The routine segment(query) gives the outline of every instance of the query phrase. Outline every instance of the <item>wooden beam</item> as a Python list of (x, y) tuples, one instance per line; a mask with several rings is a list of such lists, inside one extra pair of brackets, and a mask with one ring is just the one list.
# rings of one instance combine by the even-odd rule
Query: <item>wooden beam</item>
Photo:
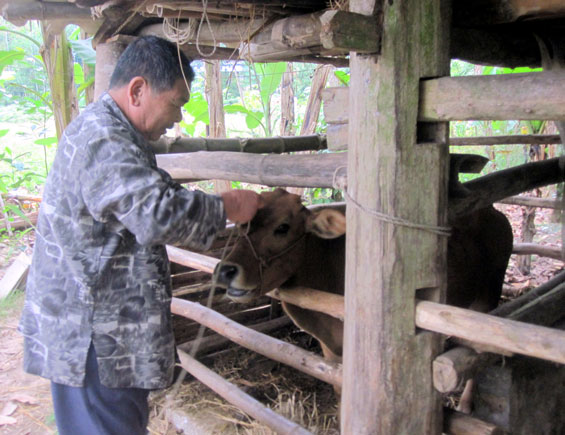
[(295, 434), (306, 435), (310, 433), (299, 425), (281, 416), (273, 411), (242, 391), (237, 387), (224, 379), (193, 358), (187, 353), (179, 349), (178, 352), (182, 367), (188, 372), (229, 402), (233, 404), (243, 411), (272, 429), (277, 433), (288, 435)]
[(449, 142), (451, 146), (473, 146), (496, 145), (518, 145), (525, 144), (529, 145), (534, 144), (561, 144), (562, 141), (559, 134), (534, 134), (530, 135), (511, 135), (499, 136), (477, 137), (450, 137)]
[(562, 252), (561, 248), (557, 247), (541, 245), (533, 243), (514, 243), (512, 253), (520, 255), (537, 255), (541, 257), (546, 257), (555, 259), (565, 261), (565, 260), (562, 256)]
[(453, 336), (495, 349), (499, 349), (501, 353), (515, 353), (565, 364), (565, 331), (534, 325), (507, 319), (500, 318), (470, 310), (427, 301), (419, 301), (416, 307), (416, 325), (421, 328), (440, 333), (449, 336)]
[[(199, 340), (197, 339), (183, 343), (176, 348), (189, 353), (190, 353), (195, 343), (199, 342), (198, 349), (195, 356), (201, 355), (220, 350), (229, 345), (230, 340), (222, 335), (214, 334), (215, 335), (206, 336)], [(254, 325), (249, 325), (248, 328), (261, 333), (267, 334), (293, 324), (292, 320), (286, 316), (281, 317)], [(240, 319), (236, 319), (237, 323), (241, 323)], [(239, 313), (232, 316), (237, 318)], [(271, 307), (265, 307), (267, 311)]]
[(102, 20), (95, 20), (89, 9), (80, 8), (73, 4), (68, 2), (43, 2), (39, 1), (21, 2), (12, 2), (6, 2), (1, 11), (3, 18), (8, 21), (17, 26), (22, 26), (31, 20), (36, 20), (53, 22), (58, 31), (62, 30), (68, 24), (74, 24), (79, 26), (89, 33), (95, 33), (102, 23)]
[(322, 357), (306, 351), (298, 347), (285, 342), (254, 331), (229, 319), (214, 311), (199, 304), (179, 299), (173, 297), (171, 307), (172, 314), (180, 315), (196, 321), (226, 337), (238, 344), (270, 358), (283, 363), (323, 381), (339, 387), (342, 381), (341, 365), (327, 361)]
[(165, 247), (170, 261), (205, 272), (213, 273), (216, 264), (220, 262), (220, 260), (215, 258), (196, 253), (186, 250), (168, 245)]
[[(333, 154), (307, 155), (260, 155), (225, 152), (215, 152), (211, 159), (209, 153), (200, 151), (194, 153), (157, 155), (157, 165), (169, 172), (174, 179), (181, 180), (220, 179), (234, 180), (273, 186), (314, 187), (332, 187), (335, 173), (337, 168), (341, 167), (345, 170), (347, 155), (343, 153)], [(342, 182), (343, 178), (340, 172), (338, 180)]]
[[(431, 225), (445, 225), (447, 221), (447, 183), (448, 171), (447, 124), (439, 123), (429, 128), (438, 143), (417, 145), (417, 112), (420, 77), (437, 77), (449, 74), (449, 2), (441, 0), (372, 1), (368, 0), (350, 0), (350, 10), (369, 15), (382, 27), (383, 36), (380, 56), (350, 54), (351, 81), (348, 168), (348, 193), (361, 205), (347, 210), (346, 307), (343, 361), (344, 381), (341, 408), (341, 434), (429, 434), (442, 432), (442, 409), (439, 395), (433, 388), (430, 369), (434, 356), (442, 350), (438, 334), (415, 334), (414, 315), (415, 293), (418, 288), (435, 288), (432, 297), (440, 298), (444, 291), (447, 239), (425, 231), (417, 231), (376, 219), (368, 210)], [(434, 193), (422, 201), (422, 191)]]
[(157, 154), (176, 153), (203, 151), (223, 151), (253, 153), (259, 154), (266, 153), (274, 153), (278, 154), (302, 151), (322, 150), (327, 148), (327, 143), (325, 135), (317, 135), (316, 134), (303, 136), (285, 136), (258, 138), (230, 138), (226, 139), (195, 137), (196, 138), (180, 137), (172, 138), (164, 136), (156, 142), (152, 144), (153, 148)]
[(279, 20), (269, 25), (251, 38), (249, 42), (243, 41), (240, 47), (240, 54), (243, 58), (255, 61), (269, 61), (295, 57), (299, 55), (318, 54), (326, 55), (347, 54), (351, 51), (356, 51), (362, 53), (374, 53), (378, 51), (380, 42), (380, 33), (376, 21), (366, 16), (349, 12), (334, 10), (329, 10), (301, 16), (293, 16)]
[[(500, 306), (488, 314), (495, 316), (506, 317), (520, 321), (528, 321), (540, 325), (550, 325), (562, 315), (558, 312), (563, 303), (556, 299), (556, 295), (563, 297), (563, 284), (565, 280), (565, 270), (550, 280), (527, 293), (515, 299)], [(476, 353), (473, 349), (462, 346), (458, 346), (438, 356), (433, 362), (433, 376), (435, 389), (443, 393), (452, 392), (462, 387), (468, 379), (474, 376), (478, 369), (495, 363), (500, 360), (500, 355), (489, 353)]]
[(512, 196), (498, 201), (498, 203), (518, 205), (523, 206), (545, 208), (555, 209), (560, 210), (564, 210), (565, 208), (562, 201), (558, 200), (547, 199), (534, 197), (518, 196)]
[(327, 314), (342, 321), (344, 320), (344, 296), (304, 287), (294, 287), (285, 289), (276, 289), (266, 294), (269, 296), (277, 299), (300, 307), (305, 309), (309, 309)]
[(549, 71), (532, 73), (482, 76), (446, 77), (421, 81), (420, 104), (418, 119), (431, 122), (461, 120), (554, 120), (565, 119), (565, 73)]

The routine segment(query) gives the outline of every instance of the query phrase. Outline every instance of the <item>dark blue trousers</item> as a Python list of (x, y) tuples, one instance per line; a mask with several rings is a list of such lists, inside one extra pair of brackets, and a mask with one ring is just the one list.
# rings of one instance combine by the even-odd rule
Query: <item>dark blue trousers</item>
[(94, 348), (91, 344), (87, 358), (85, 382), (83, 387), (72, 387), (52, 382), (51, 387), (56, 421), (59, 435), (146, 435), (149, 412), (147, 398), (150, 390), (137, 388), (109, 388), (102, 385), (99, 380), (98, 369)]

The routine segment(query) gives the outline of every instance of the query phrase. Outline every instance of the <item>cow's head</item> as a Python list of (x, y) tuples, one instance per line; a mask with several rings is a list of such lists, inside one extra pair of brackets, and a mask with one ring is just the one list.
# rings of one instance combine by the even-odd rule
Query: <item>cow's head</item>
[(226, 259), (217, 265), (215, 272), (218, 284), (226, 287), (228, 296), (237, 302), (247, 302), (281, 285), (292, 277), (304, 259), (308, 234), (327, 239), (339, 237), (345, 233), (345, 216), (338, 211), (330, 209), (311, 211), (304, 207), (299, 196), (289, 193), (281, 188), (271, 192), (263, 192), (264, 206), (259, 210), (249, 226), (243, 226), (240, 230), (247, 235), (241, 236), (233, 249)]

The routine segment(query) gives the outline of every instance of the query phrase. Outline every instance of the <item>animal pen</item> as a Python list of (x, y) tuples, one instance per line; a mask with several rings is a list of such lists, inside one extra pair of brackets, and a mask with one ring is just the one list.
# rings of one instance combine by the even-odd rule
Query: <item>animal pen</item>
[[(258, 1), (181, 1), (71, 0), (6, 2), (2, 16), (17, 24), (33, 18), (47, 21), (55, 34), (71, 22), (92, 31), (97, 52), (96, 95), (100, 95), (107, 87), (114, 63), (129, 41), (143, 34), (176, 37), (180, 49), (192, 58), (311, 62), (350, 66), (350, 86), (323, 91), (327, 137), (314, 136), (255, 139), (161, 139), (158, 164), (179, 181), (210, 179), (236, 180), (273, 186), (342, 188), (347, 201), (346, 296), (322, 295), (315, 289), (276, 290), (270, 296), (333, 316), (345, 322), (343, 364), (334, 363), (265, 334), (289, 322), (282, 316), (248, 329), (239, 322), (268, 315), (264, 300), (236, 312), (231, 305), (222, 314), (196, 303), (207, 299), (207, 290), (186, 288), (213, 271), (218, 258), (168, 246), (170, 261), (194, 270), (174, 275), (174, 283), (185, 286), (172, 301), (172, 313), (195, 321), (240, 344), (342, 389), (341, 404), (341, 433), (350, 434), (500, 433), (501, 428), (517, 433), (562, 433), (565, 427), (563, 411), (564, 397), (565, 332), (555, 323), (564, 318), (565, 273), (525, 295), (486, 314), (444, 305), (448, 220), (541, 185), (564, 182), (565, 161), (559, 158), (511, 169), (497, 179), (485, 177), (463, 184), (467, 195), (448, 198), (449, 145), (481, 143), (563, 143), (559, 136), (449, 139), (449, 120), (553, 120), (565, 135), (565, 5), (561, 1), (491, 0), (452, 3), (444, 0)], [(229, 401), (281, 433), (308, 433), (220, 378), (189, 355), (190, 341), (178, 347), (182, 366)], [(500, 409), (485, 409), (480, 418), (443, 410), (441, 394), (456, 390), (466, 380), (484, 370)], [(448, 77), (451, 58), (498, 66), (543, 66), (544, 72), (490, 76)], [(501, 375), (487, 370), (505, 356), (526, 355)], [(166, 26), (174, 18), (195, 28), (181, 39)], [(326, 148), (339, 152), (310, 155), (287, 153)], [(217, 348), (223, 344), (216, 338), (205, 338), (202, 347)], [(444, 353), (445, 336), (458, 345)], [(477, 161), (460, 166), (460, 170), (476, 171)], [(515, 246), (515, 252), (531, 253), (532, 246)], [(523, 416), (538, 407), (530, 422)], [(548, 253), (563, 260), (563, 252)], [(191, 300), (179, 298), (191, 291)], [(548, 205), (562, 208), (561, 202)]]

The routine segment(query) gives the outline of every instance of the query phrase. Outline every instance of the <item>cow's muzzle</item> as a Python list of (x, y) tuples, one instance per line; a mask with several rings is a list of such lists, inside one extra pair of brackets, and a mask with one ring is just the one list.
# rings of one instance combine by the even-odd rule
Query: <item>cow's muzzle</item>
[(221, 262), (216, 267), (214, 273), (217, 286), (228, 289), (226, 293), (229, 298), (237, 302), (243, 303), (248, 302), (254, 299), (259, 290), (256, 286), (250, 287), (244, 284), (244, 274), (242, 271), (240, 266), (229, 262)]

